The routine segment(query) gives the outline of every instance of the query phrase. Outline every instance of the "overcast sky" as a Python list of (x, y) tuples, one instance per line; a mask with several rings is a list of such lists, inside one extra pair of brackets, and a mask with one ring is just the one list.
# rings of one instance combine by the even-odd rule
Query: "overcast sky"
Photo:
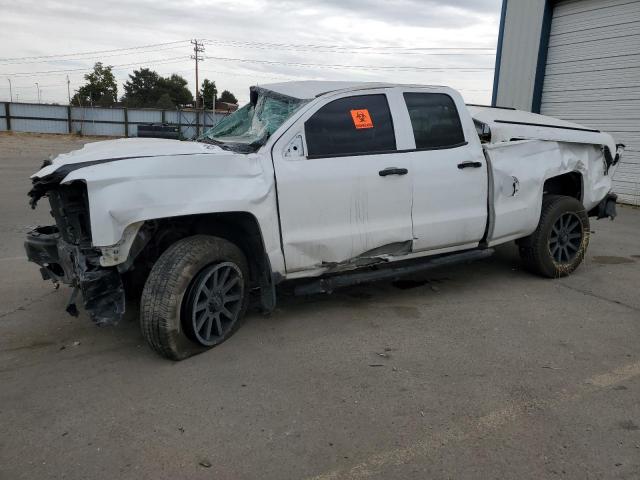
[[(14, 100), (34, 102), (37, 98), (36, 82), (40, 83), (42, 102), (67, 102), (66, 75), (70, 78), (72, 94), (83, 82), (83, 75), (97, 60), (113, 66), (119, 83), (118, 94), (123, 94), (122, 84), (132, 70), (141, 66), (152, 68), (163, 75), (178, 73), (186, 78), (194, 91), (194, 71), (190, 38), (206, 39), (206, 59), (201, 65), (201, 77), (215, 80), (219, 90), (229, 89), (243, 102), (248, 100), (248, 86), (280, 81), (312, 79), (382, 81), (428, 84), (445, 84), (460, 90), (468, 102), (486, 103), (490, 101), (501, 0), (238, 0), (146, 1), (0, 0), (0, 100), (9, 100), (9, 77), (12, 83)], [(156, 46), (105, 53), (60, 57), (69, 54), (141, 47), (146, 45)], [(456, 47), (462, 50), (436, 50)]]

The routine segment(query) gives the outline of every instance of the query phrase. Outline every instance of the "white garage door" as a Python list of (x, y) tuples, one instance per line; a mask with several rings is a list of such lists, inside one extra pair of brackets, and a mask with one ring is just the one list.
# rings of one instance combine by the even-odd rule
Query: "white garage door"
[(577, 122), (612, 134), (617, 143), (624, 143), (627, 148), (623, 159), (614, 177), (614, 188), (623, 202), (640, 205), (640, 0), (567, 0), (556, 3), (552, 20), (545, 79), (543, 86), (541, 113)]

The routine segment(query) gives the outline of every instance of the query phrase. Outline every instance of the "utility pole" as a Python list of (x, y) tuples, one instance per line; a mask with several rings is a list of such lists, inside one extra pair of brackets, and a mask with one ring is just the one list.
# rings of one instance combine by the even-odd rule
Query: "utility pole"
[(7, 79), (9, 83), (10, 95), (10, 102), (13, 102), (12, 89), (12, 85), (11, 80), (12, 79), (8, 78)]
[(38, 104), (42, 103), (41, 102), (41, 99), (40, 90), (38, 82), (35, 82), (36, 88), (37, 88), (37, 92)]
[(68, 98), (68, 104), (71, 105), (70, 88), (70, 82), (68, 74), (67, 76), (67, 80)]
[(195, 60), (195, 79), (196, 87), (195, 85), (196, 93), (196, 110), (199, 105), (199, 74), (198, 70), (199, 62), (204, 61), (200, 53), (204, 53), (204, 48), (203, 44), (196, 39), (190, 41), (194, 46), (194, 54), (190, 58)]
[(203, 59), (199, 54), (204, 52), (204, 48), (203, 44), (196, 39), (192, 39), (190, 43), (194, 45), (194, 54), (190, 57), (195, 60), (195, 72), (196, 94), (195, 106), (196, 114), (196, 134), (198, 137), (200, 133), (199, 122), (198, 118), (199, 118), (198, 108), (199, 102), (199, 82), (198, 65), (200, 61), (203, 61)]

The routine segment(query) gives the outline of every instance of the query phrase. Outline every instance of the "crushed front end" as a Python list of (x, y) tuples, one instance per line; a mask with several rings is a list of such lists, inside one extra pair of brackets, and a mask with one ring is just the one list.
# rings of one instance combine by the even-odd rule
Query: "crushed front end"
[(121, 319), (125, 310), (125, 294), (120, 274), (116, 267), (104, 267), (100, 265), (100, 250), (92, 246), (89, 207), (86, 185), (82, 182), (76, 182), (66, 185), (60, 184), (61, 176), (54, 173), (46, 177), (34, 179), (32, 190), (28, 193), (31, 197), (31, 205), (34, 209), (38, 200), (43, 197), (48, 197), (55, 225), (37, 227), (26, 234), (25, 248), (28, 260), (39, 265), (43, 279), (52, 281), (56, 286), (62, 283), (71, 286), (73, 290), (66, 311), (74, 316), (78, 313), (74, 302), (79, 291), (82, 295), (84, 307), (93, 321), (99, 325), (114, 323)]

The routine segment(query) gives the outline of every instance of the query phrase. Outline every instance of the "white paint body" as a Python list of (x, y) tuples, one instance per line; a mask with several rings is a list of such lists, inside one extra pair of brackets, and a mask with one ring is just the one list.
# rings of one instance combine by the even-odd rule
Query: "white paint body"
[[(436, 87), (320, 82), (299, 82), (267, 85), (262, 88), (310, 101), (286, 121), (255, 154), (233, 153), (205, 143), (155, 139), (122, 139), (86, 144), (82, 149), (60, 156), (33, 176), (43, 177), (63, 165), (105, 159), (117, 160), (82, 167), (69, 173), (62, 182), (84, 181), (87, 185), (93, 246), (103, 248), (103, 266), (124, 262), (134, 234), (144, 221), (177, 216), (225, 212), (246, 212), (256, 217), (273, 271), (287, 278), (314, 276), (338, 268), (350, 268), (354, 259), (374, 257), (392, 261), (477, 247), (484, 236), (490, 246), (529, 235), (536, 228), (540, 214), (544, 180), (573, 170), (583, 175), (583, 204), (588, 211), (610, 192), (612, 169), (606, 174), (601, 145), (616, 151), (613, 139), (607, 134), (499, 123), (502, 118), (564, 126), (568, 124), (545, 117), (534, 122), (524, 112), (466, 107), (459, 93), (445, 87)], [(386, 94), (392, 115), (398, 152), (382, 154), (310, 159), (305, 154), (304, 122), (325, 104), (338, 98), (368, 94)], [(446, 93), (453, 98), (461, 118), (466, 144), (452, 149), (416, 151), (408, 112), (402, 96), (404, 92)], [(492, 129), (492, 143), (481, 145), (472, 116)], [(387, 167), (407, 168), (408, 175), (381, 177), (378, 172)], [(459, 169), (457, 164), (466, 161), (482, 162), (482, 168)], [(409, 245), (409, 250), (397, 251), (387, 245)], [(514, 195), (514, 176), (519, 184)], [(118, 256), (113, 256), (114, 246), (118, 246)]]

